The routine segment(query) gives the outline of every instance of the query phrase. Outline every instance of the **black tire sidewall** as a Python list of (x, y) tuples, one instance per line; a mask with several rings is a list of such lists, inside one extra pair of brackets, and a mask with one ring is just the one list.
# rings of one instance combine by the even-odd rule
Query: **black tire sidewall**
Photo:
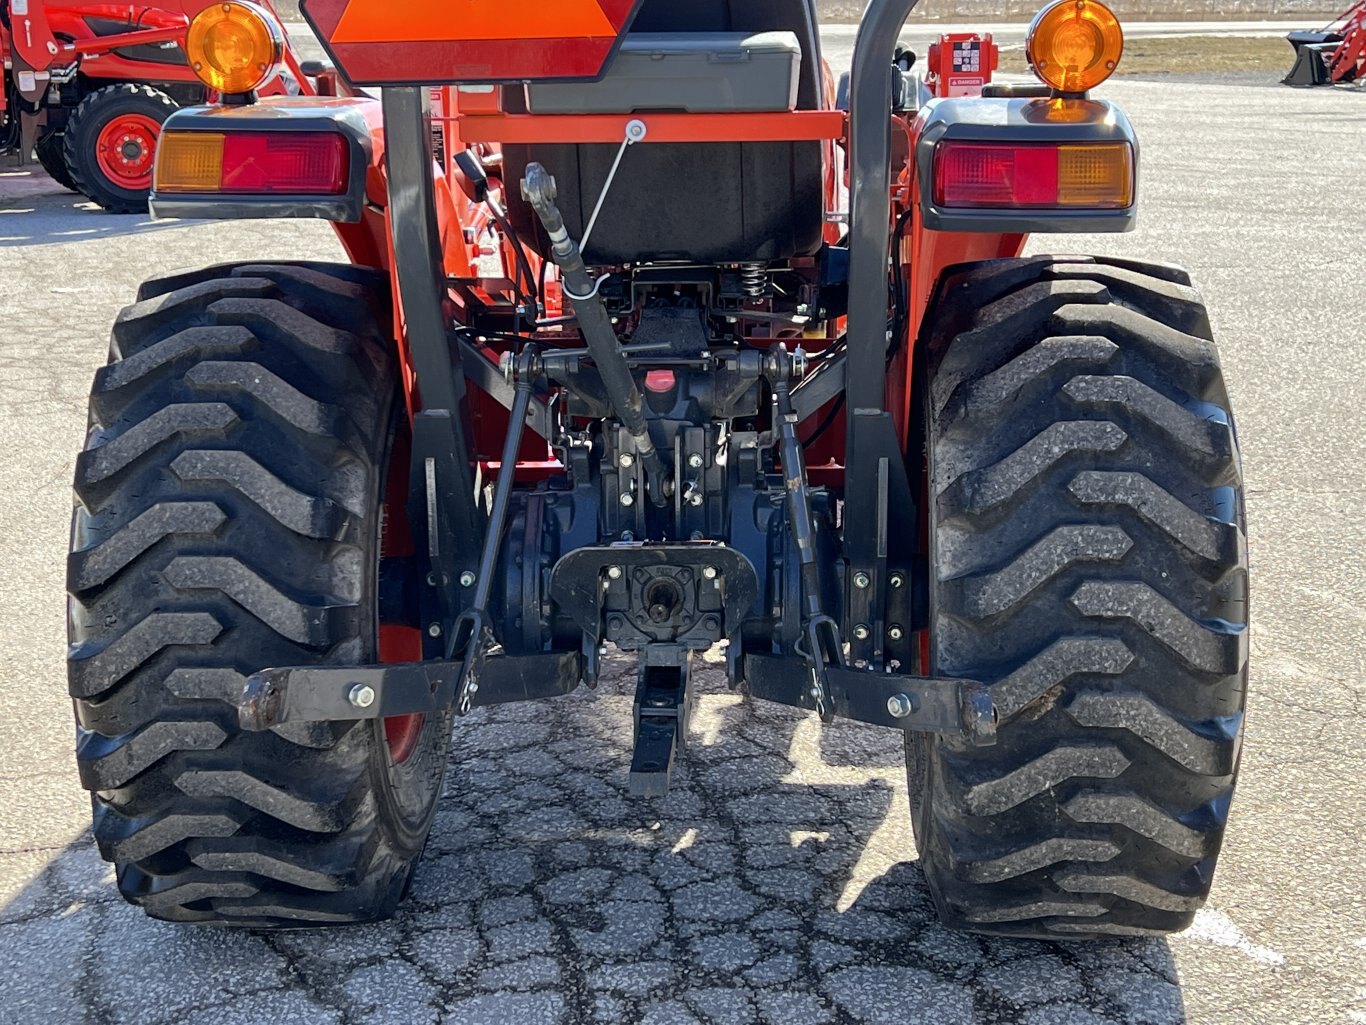
[(41, 165), (54, 182), (71, 192), (80, 193), (71, 175), (65, 157), (64, 132), (49, 132), (39, 138), (35, 146), (35, 155)]
[[(369, 764), (371, 785), (380, 807), (380, 821), (397, 849), (415, 858), (420, 854), (436, 813), (445, 778), (454, 717), (453, 708), (426, 716), (422, 731), (410, 756), (401, 764), (395, 764), (391, 757), (383, 718), (372, 721), (372, 754)], [(377, 661), (379, 653), (378, 584), (384, 504), (390, 473), (407, 473), (407, 467), (395, 465), (396, 440), (407, 427), (402, 420), (404, 411), (395, 394), (390, 396), (383, 420), (390, 425), (372, 491), (372, 522), (375, 528), (369, 541), (374, 547), (366, 564), (373, 576), (365, 591), (376, 605), (369, 620), (373, 623), (368, 656)]]

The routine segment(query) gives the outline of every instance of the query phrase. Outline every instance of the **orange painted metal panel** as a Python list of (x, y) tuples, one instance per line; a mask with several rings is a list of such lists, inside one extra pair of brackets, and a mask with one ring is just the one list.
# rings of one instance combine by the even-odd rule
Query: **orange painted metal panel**
[(428, 0), (351, 0), (331, 38), (339, 43), (444, 41), (449, 40), (513, 40), (554, 37), (570, 39), (617, 36), (617, 30), (596, 0), (557, 0), (549, 5), (540, 0), (447, 0), (442, 4), (433, 4)]
[(470, 115), (455, 118), (457, 136), (466, 143), (528, 144), (533, 143), (620, 143), (624, 138), (627, 123), (635, 119), (646, 123), (648, 134), (643, 144), (678, 142), (744, 142), (833, 140), (845, 137), (846, 115), (839, 111), (799, 111), (779, 113), (604, 115)]

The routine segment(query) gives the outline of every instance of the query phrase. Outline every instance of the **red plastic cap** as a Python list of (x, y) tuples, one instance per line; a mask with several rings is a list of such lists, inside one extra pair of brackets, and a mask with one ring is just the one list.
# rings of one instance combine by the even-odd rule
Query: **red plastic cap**
[(656, 394), (666, 394), (674, 390), (676, 386), (676, 378), (674, 372), (670, 370), (652, 370), (646, 374), (646, 390)]

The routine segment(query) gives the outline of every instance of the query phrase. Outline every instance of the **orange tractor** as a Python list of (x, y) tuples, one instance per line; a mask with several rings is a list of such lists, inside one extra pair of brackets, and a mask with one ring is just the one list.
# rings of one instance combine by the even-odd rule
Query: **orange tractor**
[(661, 799), (688, 735), (694, 656), (720, 645), (730, 684), (749, 696), (902, 733), (916, 848), (943, 920), (956, 928), (1023, 936), (1075, 938), (1172, 932), (1189, 924), (1212, 884), (1238, 762), (1247, 669), (1247, 561), (1237, 440), (1205, 306), (1182, 269), (1130, 259), (1022, 256), (1028, 232), (1125, 232), (1137, 217), (1138, 141), (1122, 110), (1093, 94), (1121, 61), (1122, 28), (1098, 0), (1049, 3), (1028, 34), (1036, 85), (991, 84), (989, 39), (942, 40), (929, 88), (896, 43), (914, 0), (869, 0), (842, 105), (821, 54), (814, 0), (472, 0), (457, 6), (378, 0), (303, 0), (341, 76), (373, 96), (258, 98), (282, 53), (280, 26), (259, 6), (227, 0), (197, 18), (186, 39), (193, 66), (223, 103), (175, 112), (160, 138), (151, 208), (160, 217), (329, 219), (351, 262), (258, 259), (151, 279), (114, 324), (110, 363), (94, 380), (88, 445), (78, 460), (70, 565), (70, 672), (82, 781), (93, 793), (95, 835), (125, 897), (163, 920), (288, 927), (380, 919), (402, 901), (438, 806), (454, 723), (486, 706), (552, 699), (596, 682), (612, 646), (638, 659), (629, 791)]

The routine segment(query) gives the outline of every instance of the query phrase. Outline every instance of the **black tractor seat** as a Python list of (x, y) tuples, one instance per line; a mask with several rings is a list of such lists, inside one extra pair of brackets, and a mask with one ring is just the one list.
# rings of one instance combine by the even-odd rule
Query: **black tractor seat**
[[(591, 265), (673, 261), (707, 264), (773, 262), (814, 254), (821, 247), (824, 216), (822, 143), (804, 142), (672, 143), (635, 145), (624, 156), (584, 255)], [(599, 83), (538, 84), (525, 91), (509, 89), (504, 102), (511, 108), (537, 113), (775, 112), (820, 108), (822, 67), (811, 0), (703, 0), (693, 4), (647, 0), (614, 62)], [(571, 234), (581, 237), (621, 147), (611, 144), (539, 144), (503, 147), (508, 182), (519, 181), (528, 163), (541, 162), (557, 180), (560, 206)], [(525, 237), (534, 237), (534, 216), (512, 190), (512, 216)]]

